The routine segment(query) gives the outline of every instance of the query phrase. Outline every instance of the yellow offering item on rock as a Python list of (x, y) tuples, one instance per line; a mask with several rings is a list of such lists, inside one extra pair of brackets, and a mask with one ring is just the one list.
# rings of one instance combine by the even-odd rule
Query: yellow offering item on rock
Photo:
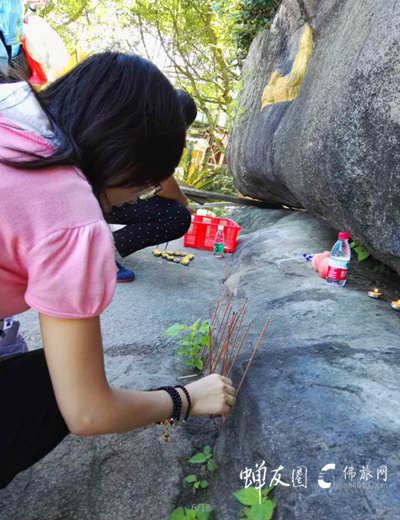
[(174, 251), (163, 251), (155, 248), (152, 252), (154, 256), (162, 258), (173, 262), (177, 264), (180, 263), (183, 265), (188, 266), (194, 258), (194, 254), (184, 252)]

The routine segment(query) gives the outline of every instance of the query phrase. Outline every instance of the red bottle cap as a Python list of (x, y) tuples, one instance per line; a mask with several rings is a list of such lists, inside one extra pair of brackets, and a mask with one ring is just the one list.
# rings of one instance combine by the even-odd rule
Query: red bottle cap
[(347, 232), (339, 232), (338, 237), (340, 239), (349, 239), (349, 233)]

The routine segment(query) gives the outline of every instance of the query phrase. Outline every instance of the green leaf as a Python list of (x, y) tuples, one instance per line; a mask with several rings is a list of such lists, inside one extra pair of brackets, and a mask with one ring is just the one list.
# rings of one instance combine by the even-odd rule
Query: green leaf
[(207, 468), (209, 471), (213, 471), (217, 469), (218, 467), (218, 466), (213, 459), (211, 459), (207, 461)]
[(243, 514), (247, 517), (245, 518), (250, 518), (251, 510), (251, 508), (250, 507), (246, 507), (244, 508), (243, 509)]
[(181, 355), (185, 355), (186, 353), (186, 349), (182, 348), (183, 349), (179, 349), (178, 348), (177, 353)]
[(186, 360), (186, 364), (191, 366), (194, 365), (194, 360), (192, 359), (188, 359), (190, 360)]
[(210, 455), (212, 451), (211, 446), (207, 445), (203, 448), (203, 453), (206, 455)]
[(200, 484), (201, 488), (206, 488), (208, 485), (208, 481), (204, 479), (205, 480), (201, 480)]
[(185, 520), (186, 516), (185, 515), (184, 509), (182, 507), (178, 507), (168, 516), (167, 520)]
[(202, 359), (198, 357), (199, 358), (195, 358), (194, 364), (196, 368), (198, 368), (200, 370), (204, 369), (203, 368), (203, 363)]
[(191, 483), (197, 481), (197, 476), (193, 474), (186, 476), (184, 480), (189, 483)]
[(206, 462), (207, 459), (203, 452), (198, 452), (188, 460), (188, 462), (193, 463), (202, 463)]
[(269, 493), (274, 487), (275, 486), (267, 486), (262, 489), (262, 494), (263, 496), (267, 496)]
[[(197, 347), (202, 347), (204, 344), (204, 340), (203, 336), (199, 336), (201, 337), (196, 338), (194, 346)], [(208, 339), (208, 336), (207, 337)]]
[(259, 502), (259, 491), (254, 487), (247, 487), (249, 488), (244, 488), (239, 490), (235, 492), (233, 492), (233, 494), (241, 504), (246, 505), (252, 506), (258, 504)]
[(187, 508), (185, 508), (186, 518), (196, 519), (197, 517), (196, 512), (191, 509)]
[(354, 249), (357, 254), (358, 258), (358, 262), (360, 262), (364, 260), (370, 256), (370, 253), (366, 250), (360, 246), (358, 246), (354, 248)]
[(274, 509), (273, 505), (271, 501), (267, 501), (260, 504), (253, 505), (249, 514), (248, 518), (252, 520), (270, 520), (273, 515)]
[(350, 248), (352, 248), (352, 249), (356, 247), (357, 245), (355, 241), (354, 241), (350, 243)]
[(196, 331), (198, 328), (198, 324), (199, 326), (200, 319), (199, 319), (197, 320), (196, 320), (190, 328), (191, 330)]
[(214, 508), (211, 506), (210, 506), (208, 512), (206, 508), (210, 505), (208, 504), (205, 504), (201, 503), (203, 504), (198, 504), (197, 511), (198, 511), (197, 515), (197, 519), (200, 520), (208, 520), (209, 517)]
[(180, 344), (178, 345), (187, 346), (191, 346), (192, 344), (192, 342), (186, 339), (180, 339), (178, 343)]
[(203, 333), (207, 332), (208, 335), (209, 327), (209, 322), (207, 321), (203, 321), (200, 326), (199, 331)]
[(202, 511), (199, 513), (198, 514), (197, 519), (200, 520), (208, 520), (212, 510), (208, 511)]
[(185, 328), (185, 326), (181, 324), (177, 323), (174, 324), (165, 330), (167, 331), (163, 332), (168, 336), (172, 336), (176, 335), (179, 331)]
[(194, 488), (198, 489), (200, 485), (200, 481), (196, 481), (193, 485), (194, 485)]

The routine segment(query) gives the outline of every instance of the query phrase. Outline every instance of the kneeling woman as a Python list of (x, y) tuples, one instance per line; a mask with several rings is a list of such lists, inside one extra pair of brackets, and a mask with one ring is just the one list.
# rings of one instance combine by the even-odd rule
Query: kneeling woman
[(116, 281), (113, 238), (102, 214), (111, 207), (138, 199), (141, 193), (171, 176), (181, 157), (185, 139), (185, 125), (176, 93), (166, 77), (151, 63), (137, 56), (114, 53), (105, 53), (92, 56), (37, 95), (26, 82), (0, 86), (0, 319), (33, 308), (39, 313), (43, 350), (32, 351), (0, 362), (0, 488), (5, 486), (21, 471), (29, 467), (49, 452), (68, 434), (93, 435), (126, 431), (165, 419), (176, 411), (175, 406), (181, 404), (181, 413), (185, 413), (191, 400), (190, 415), (228, 414), (235, 403), (235, 391), (229, 378), (213, 374), (183, 388), (148, 392), (111, 388), (105, 376), (99, 315), (112, 300)]

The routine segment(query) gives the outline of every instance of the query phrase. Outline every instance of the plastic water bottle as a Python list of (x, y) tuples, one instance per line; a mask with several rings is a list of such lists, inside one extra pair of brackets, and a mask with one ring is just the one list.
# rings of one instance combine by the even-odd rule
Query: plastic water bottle
[(218, 229), (218, 230), (215, 236), (214, 242), (214, 246), (213, 250), (214, 256), (220, 258), (224, 256), (225, 237), (224, 234), (224, 226), (220, 225), (219, 224)]
[(328, 272), (326, 280), (330, 285), (341, 286), (345, 286), (351, 255), (351, 250), (348, 241), (349, 237), (349, 233), (345, 232), (340, 232), (338, 236), (338, 240), (333, 247), (331, 251)]

